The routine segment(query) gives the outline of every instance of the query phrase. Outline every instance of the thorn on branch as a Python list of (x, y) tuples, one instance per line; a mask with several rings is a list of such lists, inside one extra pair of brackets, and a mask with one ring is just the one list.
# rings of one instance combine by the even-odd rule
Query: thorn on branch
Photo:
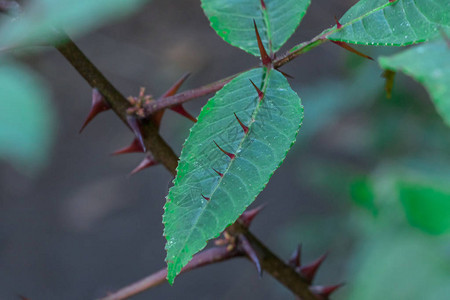
[(267, 55), (266, 49), (265, 49), (263, 44), (259, 33), (257, 27), (255, 20), (253, 20), (255, 30), (258, 46), (260, 52), (261, 60), (264, 66), (269, 67), (272, 65), (272, 60), (268, 54)]
[(266, 9), (266, 5), (264, 1), (265, 0), (260, 0), (261, 5), (262, 9), (266, 10), (264, 9)]
[(133, 175), (145, 169), (155, 165), (159, 163), (153, 158), (153, 157), (149, 155), (150, 156), (146, 156), (137, 167), (130, 172), (129, 176)]
[(240, 245), (242, 250), (247, 256), (255, 265), (258, 273), (261, 278), (262, 276), (262, 269), (260, 261), (255, 251), (248, 240), (245, 236), (246, 235), (241, 234), (240, 236), (239, 234), (239, 239)]
[(314, 286), (310, 287), (311, 292), (312, 292), (319, 297), (320, 300), (329, 300), (330, 295), (332, 294), (338, 289), (344, 285), (344, 283), (339, 284), (330, 286)]
[(186, 111), (182, 105), (183, 104), (180, 104), (170, 107), (171, 110), (174, 111), (190, 120), (195, 123), (197, 122), (197, 119), (195, 118), (190, 114)]
[(320, 257), (315, 261), (311, 263), (300, 268), (300, 273), (305, 279), (308, 283), (312, 283), (317, 272), (319, 268), (327, 256), (327, 253), (326, 253)]
[(339, 41), (329, 40), (333, 43), (351, 52), (364, 58), (369, 59), (373, 61), (375, 60), (371, 57), (362, 53), (350, 46), (346, 43)]
[(90, 111), (80, 130), (79, 131), (80, 134), (88, 124), (100, 113), (107, 110), (111, 109), (110, 105), (107, 103), (103, 96), (98, 90), (98, 89), (94, 88), (92, 91), (92, 102)]
[(141, 143), (138, 138), (134, 138), (131, 144), (128, 146), (118, 150), (112, 153), (112, 155), (118, 155), (123, 154), (134, 153), (145, 152), (143, 148)]
[(334, 16), (337, 27), (337, 29), (341, 29), (342, 28), (342, 24), (340, 23), (336, 16)]
[(294, 268), (295, 269), (301, 266), (301, 260), (302, 248), (302, 244), (299, 244), (296, 249), (293, 253), (291, 257), (288, 262), (290, 266)]
[(253, 209), (245, 211), (239, 218), (240, 223), (247, 228), (249, 228), (251, 224), (254, 219), (261, 211), (265, 206), (265, 204), (263, 204)]
[(294, 79), (294, 77), (285, 72), (280, 70), (281, 69), (275, 69), (282, 74), (286, 79)]
[(145, 153), (146, 151), (146, 147), (145, 145), (141, 127), (141, 123), (139, 119), (136, 116), (130, 115), (128, 116), (127, 117), (127, 122), (130, 127), (134, 133), (136, 137), (141, 145), (141, 146)]

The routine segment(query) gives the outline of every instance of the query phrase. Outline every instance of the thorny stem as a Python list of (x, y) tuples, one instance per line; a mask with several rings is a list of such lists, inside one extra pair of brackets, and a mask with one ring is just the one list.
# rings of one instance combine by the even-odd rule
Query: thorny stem
[[(275, 255), (244, 226), (240, 222), (236, 222), (225, 230), (239, 241), (239, 236), (243, 235), (249, 242), (257, 254), (263, 269), (303, 300), (317, 300), (316, 296), (310, 291), (309, 286), (305, 279)], [(104, 76), (92, 63), (68, 36), (64, 34), (64, 42), (55, 46), (59, 51), (88, 83), (92, 88), (97, 88), (106, 99), (112, 109), (126, 125), (127, 110), (130, 106), (127, 100)], [(156, 160), (162, 163), (171, 174), (175, 175), (178, 158), (171, 148), (162, 138), (153, 122), (149, 121), (143, 124), (142, 128), (145, 145), (151, 152)], [(162, 99), (155, 107), (149, 108), (151, 112), (188, 101), (195, 98), (217, 91), (238, 74), (236, 74), (208, 85), (173, 96)], [(103, 299), (104, 300), (116, 300), (125, 299), (165, 281), (167, 270), (163, 269)], [(194, 258), (183, 270), (184, 272), (205, 265), (229, 259), (243, 253), (229, 251), (225, 248), (213, 248), (197, 254)], [(285, 55), (273, 62), (274, 67), (278, 68), (292, 60), (301, 54), (326, 41), (326, 34), (322, 34), (307, 42), (303, 43), (295, 47)], [(0, 11), (6, 11), (18, 7), (16, 1), (0, 1)]]

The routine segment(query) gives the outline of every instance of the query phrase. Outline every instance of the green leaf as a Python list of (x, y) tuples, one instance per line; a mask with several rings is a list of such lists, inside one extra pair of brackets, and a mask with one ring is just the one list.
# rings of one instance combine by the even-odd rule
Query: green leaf
[(63, 28), (71, 34), (78, 34), (99, 26), (110, 20), (125, 16), (133, 11), (147, 0), (39, 0), (35, 0), (25, 7), (23, 15), (15, 20), (8, 19), (0, 26), (0, 48), (8, 48), (20, 46), (29, 43), (38, 43), (53, 41), (58, 38), (58, 32), (53, 27)]
[(230, 1), (216, 0), (202, 0), (202, 6), (205, 13), (210, 21), (213, 28), (226, 42), (256, 56), (260, 56), (253, 24), (253, 20), (255, 20), (264, 46), (268, 53), (277, 51), (283, 45), (296, 29), (300, 23), (310, 3), (310, 0), (265, 0), (266, 9), (263, 9), (259, 0), (234, 0)]
[(54, 120), (54, 111), (49, 102), (50, 97), (48, 91), (38, 77), (29, 70), (24, 67), (17, 64), (9, 63), (2, 61), (0, 71), (0, 158), (12, 163), (21, 171), (31, 174), (44, 166), (48, 159), (54, 136), (55, 131)]
[(436, 106), (437, 110), (443, 118), (446, 124), (450, 126), (450, 50), (444, 40), (429, 43), (411, 48), (398, 54), (388, 57), (383, 57), (379, 58), (379, 62), (382, 68), (394, 71), (401, 71), (417, 80), (425, 86), (433, 101)]
[[(184, 145), (177, 170), (177, 175), (167, 197), (163, 219), (165, 230), (169, 282), (173, 283), (175, 277), (196, 253), (205, 247), (207, 241), (219, 235), (225, 228), (236, 220), (264, 188), (272, 174), (280, 165), (294, 142), (303, 117), (303, 108), (299, 97), (290, 87), (283, 75), (277, 71), (264, 69), (251, 70), (235, 78), (213, 97), (203, 108)], [(253, 81), (266, 95), (259, 102), (258, 94), (249, 80)], [(235, 158), (231, 159), (217, 148), (214, 141), (226, 151), (235, 154)], [(234, 114), (235, 112), (242, 123), (249, 127), (249, 133), (245, 134)], [(212, 168), (223, 174), (221, 178)], [(206, 201), (202, 195), (211, 199)]]
[(361, 0), (350, 9), (341, 19), (342, 28), (327, 37), (328, 39), (350, 43), (370, 45), (401, 46), (422, 42), (435, 38), (440, 34), (440, 27), (450, 33), (450, 1), (446, 0), (398, 0), (394, 2), (390, 2), (387, 0)]

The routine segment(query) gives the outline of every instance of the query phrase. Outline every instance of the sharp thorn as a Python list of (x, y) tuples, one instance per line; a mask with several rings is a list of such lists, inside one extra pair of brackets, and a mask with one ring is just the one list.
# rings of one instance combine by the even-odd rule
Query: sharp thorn
[(111, 108), (99, 91), (95, 88), (92, 91), (92, 102), (91, 109), (79, 132), (80, 134), (84, 129), (98, 114)]
[(239, 220), (242, 224), (243, 225), (248, 228), (251, 224), (253, 220), (260, 212), (265, 206), (265, 204), (264, 204), (255, 208), (244, 212), (239, 218)]
[(258, 31), (257, 26), (255, 20), (253, 20), (256, 36), (259, 49), (262, 62), (266, 67), (270, 66), (272, 64), (272, 60), (268, 54), (267, 53), (265, 49)]
[(145, 169), (157, 164), (157, 162), (150, 156), (146, 156), (137, 167), (130, 172), (129, 176), (133, 175)]
[(339, 284), (330, 286), (314, 286), (310, 287), (311, 292), (320, 297), (321, 300), (328, 300), (331, 294), (344, 285), (344, 283)]
[(125, 147), (114, 152), (112, 155), (117, 155), (130, 153), (145, 152), (138, 138), (135, 138), (129, 146)]
[(220, 172), (213, 168), (214, 171), (221, 177), (225, 176), (224, 175), (224, 174)]
[(210, 199), (210, 197), (207, 197), (202, 194), (201, 194), (203, 198), (207, 201), (211, 200)]
[(176, 93), (184, 82), (188, 79), (191, 74), (192, 73), (186, 73), (172, 85), (161, 97), (162, 98), (164, 98), (175, 95)]
[(319, 268), (323, 262), (326, 258), (327, 257), (327, 253), (323, 255), (316, 260), (311, 263), (300, 268), (300, 272), (303, 277), (305, 278), (308, 283), (312, 283), (313, 280)]
[(337, 29), (341, 29), (342, 27), (342, 25), (339, 21), (335, 15), (334, 17), (336, 22), (337, 28)]
[(255, 265), (258, 273), (261, 278), (262, 276), (262, 270), (261, 266), (260, 261), (255, 251), (252, 246), (248, 240), (245, 236), (246, 235), (241, 234), (239, 237), (240, 244), (243, 251), (247, 256)]
[(174, 111), (187, 118), (195, 123), (196, 122), (197, 122), (196, 118), (195, 118), (187, 112), (181, 104), (177, 104), (179, 105), (176, 105), (169, 108)]
[(128, 116), (127, 117), (127, 122), (130, 127), (139, 141), (141, 145), (145, 153), (146, 151), (146, 149), (142, 134), (140, 121), (134, 116), (130, 115)]
[(251, 82), (253, 86), (256, 90), (258, 94), (258, 95), (260, 102), (263, 99), (264, 95), (264, 93), (256, 86), (252, 80), (249, 81)]
[(264, 1), (265, 0), (260, 0), (261, 5), (262, 9), (266, 10), (264, 9), (266, 9), (266, 5)]
[(375, 60), (371, 57), (364, 54), (353, 48), (347, 44), (343, 42), (339, 41), (334, 41), (332, 40), (330, 41), (337, 45), (355, 54), (360, 56), (371, 60), (373, 61)]
[(285, 72), (278, 69), (276, 70), (279, 72), (284, 76), (286, 77), (284, 78), (290, 79), (294, 79), (294, 77), (286, 73)]
[(242, 128), (244, 132), (244, 134), (247, 134), (249, 132), (249, 128), (243, 124), (237, 116), (235, 112), (234, 114), (237, 120)]
[(299, 244), (294, 252), (288, 262), (290, 266), (294, 268), (302, 266), (301, 265), (301, 260), (302, 244)]
[(214, 141), (213, 141), (218, 148), (225, 154), (229, 157), (231, 158), (229, 159), (233, 159), (235, 158), (235, 154), (230, 153), (224, 150)]

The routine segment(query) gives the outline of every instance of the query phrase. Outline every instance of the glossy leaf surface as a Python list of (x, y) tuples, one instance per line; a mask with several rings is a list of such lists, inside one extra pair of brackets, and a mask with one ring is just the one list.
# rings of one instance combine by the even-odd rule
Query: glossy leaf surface
[(228, 1), (218, 0), (202, 0), (202, 6), (205, 13), (210, 21), (213, 28), (226, 42), (256, 56), (260, 56), (253, 25), (253, 19), (256, 23), (263, 43), (268, 53), (277, 51), (283, 45), (296, 29), (300, 23), (310, 3), (310, 0), (264, 0), (265, 10), (260, 0), (232, 0)]
[[(164, 234), (167, 240), (168, 282), (173, 283), (174, 278), (195, 254), (206, 246), (207, 241), (219, 235), (228, 225), (232, 224), (253, 201), (265, 186), (273, 173), (283, 161), (288, 150), (294, 142), (303, 118), (303, 108), (299, 97), (291, 88), (282, 74), (274, 70), (267, 71), (265, 68), (248, 71), (235, 78), (213, 97), (203, 108), (184, 145), (177, 170), (177, 176), (167, 198), (163, 220), (165, 227)], [(260, 102), (256, 89), (251, 84), (250, 79), (265, 95)], [(216, 146), (215, 142), (225, 151), (231, 153), (234, 158), (230, 158)], [(250, 130), (246, 134), (236, 117)], [(216, 171), (223, 174), (222, 178)]]
[(327, 37), (330, 39), (349, 43), (371, 45), (402, 46), (426, 41), (435, 38), (440, 35), (440, 30), (444, 30), (450, 33), (450, 1), (446, 0), (399, 0), (392, 2), (385, 0), (361, 0), (345, 13), (345, 15), (339, 20), (343, 27)]

